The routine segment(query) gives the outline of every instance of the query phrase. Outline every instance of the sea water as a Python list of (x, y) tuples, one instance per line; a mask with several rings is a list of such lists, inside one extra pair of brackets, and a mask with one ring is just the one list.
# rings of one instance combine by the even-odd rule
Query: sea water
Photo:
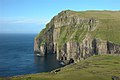
[(0, 34), (0, 77), (4, 77), (20, 75), (36, 73), (51, 71), (51, 70), (61, 67), (61, 66), (57, 60), (56, 59), (56, 55), (54, 54), (50, 54), (46, 56), (42, 57), (39, 57), (34, 54), (34, 37), (37, 35), (35, 34)]

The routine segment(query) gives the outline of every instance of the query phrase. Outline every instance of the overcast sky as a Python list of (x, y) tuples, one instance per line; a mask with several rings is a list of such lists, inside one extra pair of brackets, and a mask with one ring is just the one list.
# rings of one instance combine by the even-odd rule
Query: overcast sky
[(45, 27), (45, 24), (49, 22), (52, 17), (56, 15), (63, 10), (68, 10), (68, 9), (77, 11), (88, 10), (120, 10), (120, 0), (0, 0), (0, 33), (37, 33)]

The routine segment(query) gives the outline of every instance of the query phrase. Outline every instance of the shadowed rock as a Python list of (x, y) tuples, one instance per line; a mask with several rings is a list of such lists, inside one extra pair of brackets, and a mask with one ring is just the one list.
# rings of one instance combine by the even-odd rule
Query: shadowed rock
[(120, 80), (120, 77), (116, 76), (112, 76), (112, 80)]

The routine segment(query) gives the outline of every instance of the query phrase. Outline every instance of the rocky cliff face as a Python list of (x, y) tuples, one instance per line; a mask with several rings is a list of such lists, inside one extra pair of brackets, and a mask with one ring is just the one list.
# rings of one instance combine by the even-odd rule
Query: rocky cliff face
[(81, 17), (76, 13), (75, 13), (72, 11), (62, 11), (62, 12), (57, 15), (58, 16), (53, 17), (53, 19), (47, 24), (45, 29), (41, 31), (41, 33), (35, 38), (34, 45), (34, 50), (35, 52), (39, 52), (42, 55), (46, 55), (52, 53), (58, 54), (57, 55), (57, 59), (59, 60), (63, 60), (63, 61), (72, 59), (78, 61), (76, 60), (81, 60), (86, 58), (95, 54), (120, 54), (120, 45), (116, 44), (113, 43), (106, 40), (99, 39), (93, 36), (92, 33), (93, 32), (98, 28), (101, 23), (99, 19), (91, 17)]

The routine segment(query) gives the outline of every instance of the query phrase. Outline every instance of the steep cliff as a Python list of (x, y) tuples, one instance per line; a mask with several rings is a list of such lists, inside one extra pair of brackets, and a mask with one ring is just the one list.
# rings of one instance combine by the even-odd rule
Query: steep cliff
[[(118, 11), (84, 11), (78, 12), (67, 10), (61, 12), (50, 21), (46, 26), (46, 28), (41, 31), (40, 34), (37, 35), (34, 42), (34, 50), (35, 52), (39, 52), (41, 55), (45, 55), (53, 53), (57, 54), (57, 59), (59, 60), (63, 60), (63, 61), (72, 59), (78, 61), (86, 58), (95, 54), (120, 54), (120, 47), (119, 42), (120, 44), (120, 22), (119, 24), (120, 18), (120, 12)], [(117, 18), (116, 16), (117, 14)]]

